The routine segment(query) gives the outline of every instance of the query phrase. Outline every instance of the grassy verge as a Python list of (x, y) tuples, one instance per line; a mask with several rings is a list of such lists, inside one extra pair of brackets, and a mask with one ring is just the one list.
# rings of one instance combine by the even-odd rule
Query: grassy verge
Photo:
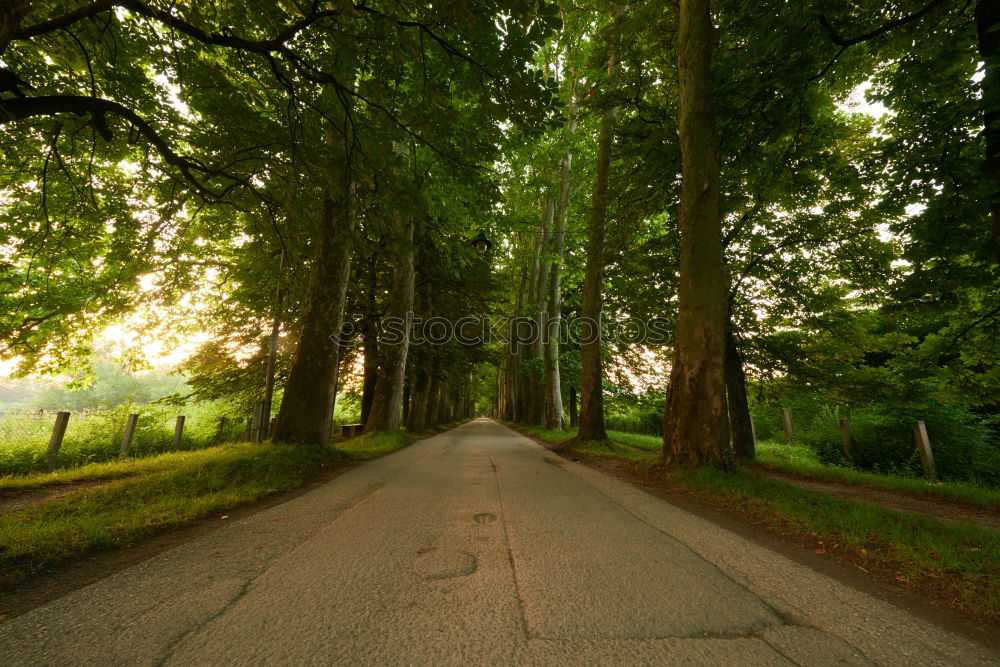
[(115, 481), (103, 486), (2, 515), (0, 521), (0, 584), (10, 585), (52, 563), (96, 551), (125, 546), (162, 530), (187, 524), (213, 513), (253, 503), (271, 494), (296, 488), (320, 468), (342, 459), (342, 454), (330, 448), (241, 444), (203, 450), (170, 460), (171, 466), (155, 471), (145, 468), (150, 460), (141, 460), (144, 474)]
[(346, 440), (336, 444), (335, 449), (353, 460), (364, 460), (384, 455), (399, 450), (413, 440), (413, 437), (402, 431), (376, 431)]
[[(711, 468), (671, 469), (662, 480), (671, 488), (765, 528), (783, 538), (791, 540), (876, 576), (893, 580), (974, 617), (996, 621), (1000, 618), (1000, 533), (971, 524), (956, 524), (805, 490), (754, 475), (752, 469), (726, 473)], [(639, 463), (640, 474), (648, 474), (649, 465), (657, 460), (660, 438), (612, 432), (610, 446), (595, 447), (587, 443), (572, 450), (608, 457), (624, 458)], [(805, 465), (822, 465), (804, 458), (807, 452), (765, 446), (757, 451), (766, 463), (782, 458), (790, 471), (809, 470)], [(912, 492), (911, 480), (846, 471), (854, 474), (835, 479)], [(557, 432), (553, 438), (543, 429), (518, 426), (524, 432), (555, 444), (572, 438), (572, 433)]]
[(673, 470), (669, 476), (701, 500), (727, 507), (783, 536), (796, 535), (803, 542), (867, 572), (889, 578), (922, 592), (968, 614), (995, 622), (1000, 619), (1000, 533), (970, 524), (956, 524), (808, 491), (755, 476), (745, 471), (727, 473), (707, 468)]
[(863, 472), (844, 467), (824, 464), (819, 461), (813, 451), (805, 445), (797, 443), (779, 443), (772, 441), (757, 442), (757, 464), (764, 468), (807, 477), (849, 483), (911, 494), (936, 497), (956, 502), (989, 508), (1000, 508), (1000, 489), (991, 489), (969, 484), (950, 482), (930, 482), (920, 479)]
[[(187, 525), (212, 514), (254, 503), (270, 495), (297, 488), (322, 468), (346, 460), (367, 460), (399, 450), (418, 437), (401, 431), (371, 433), (337, 443), (332, 447), (299, 447), (249, 443), (88, 465), (77, 469), (46, 474), (0, 478), (0, 490), (108, 479), (108, 484), (0, 515), (0, 586), (9, 586), (56, 562), (99, 551), (125, 546), (164, 530)], [(446, 424), (435, 431), (451, 427)]]

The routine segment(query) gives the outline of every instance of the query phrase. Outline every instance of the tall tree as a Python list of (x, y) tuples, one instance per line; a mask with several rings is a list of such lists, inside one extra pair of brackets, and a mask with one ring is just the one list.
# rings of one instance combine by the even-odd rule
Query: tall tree
[[(617, 109), (609, 103), (601, 112), (590, 219), (587, 232), (586, 260), (581, 319), (584, 327), (581, 331), (581, 387), (578, 439), (586, 441), (607, 441), (604, 417), (603, 396), (603, 371), (601, 329), (604, 272), (605, 268), (605, 239), (610, 195), (609, 184)], [(620, 7), (613, 10), (609, 32), (609, 45), (607, 75), (609, 86), (613, 89), (616, 78), (619, 38), (616, 22), (624, 10)]]
[(397, 208), (393, 213), (392, 279), (386, 316), (393, 325), (392, 338), (385, 336), (380, 346), (379, 357), (379, 371), (371, 411), (365, 427), (365, 431), (395, 430), (400, 427), (404, 381), (409, 347), (411, 322), (414, 300), (414, 272), (413, 217)]
[(664, 415), (664, 441), (663, 458), (666, 462), (725, 465), (729, 446), (724, 365), (728, 286), (723, 264), (721, 214), (719, 187), (720, 157), (712, 90), (711, 60), (715, 37), (711, 19), (709, 0), (680, 0), (678, 31), (679, 129), (682, 160), (682, 190), (679, 221), (681, 248), (679, 274), (679, 294), (674, 353)]

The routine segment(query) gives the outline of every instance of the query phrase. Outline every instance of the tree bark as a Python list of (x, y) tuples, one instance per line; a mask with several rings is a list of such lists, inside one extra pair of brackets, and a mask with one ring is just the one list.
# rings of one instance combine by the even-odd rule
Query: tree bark
[(569, 390), (569, 404), (570, 428), (578, 426), (577, 393), (575, 387), (571, 386)]
[(724, 367), (728, 288), (723, 264), (719, 178), (720, 158), (712, 95), (711, 60), (714, 39), (709, 0), (680, 0), (678, 61), (682, 187), (679, 224), (681, 242), (679, 296), (673, 361), (664, 417), (664, 461), (674, 463), (728, 465), (728, 429)]
[[(604, 247), (609, 199), (609, 178), (617, 109), (610, 107), (602, 111), (599, 130), (594, 184), (586, 250), (585, 276), (582, 296), (581, 365), (579, 432), (579, 440), (607, 441), (603, 411), (601, 322), (603, 277), (605, 265)], [(608, 73), (609, 82), (613, 85), (616, 79), (618, 34), (615, 23), (622, 12), (621, 8), (615, 8), (612, 18), (612, 45), (609, 52)]]
[(418, 369), (413, 384), (410, 403), (406, 425), (406, 430), (411, 433), (418, 433), (426, 430), (426, 419), (428, 399), (430, 384), (430, 378), (428, 372)]
[(730, 326), (726, 332), (725, 375), (729, 415), (733, 445), (733, 453), (736, 459), (742, 461), (753, 461), (755, 457), (755, 445), (747, 395), (743, 360), (739, 351), (736, 337)]
[(377, 259), (374, 254), (368, 263), (369, 277), (366, 310), (363, 326), (363, 349), (364, 357), (362, 391), (360, 415), (360, 423), (366, 424), (370, 415), (372, 402), (378, 377), (379, 362), (378, 347), (377, 284)]
[(301, 330), (279, 412), (275, 421), (273, 441), (284, 443), (305, 443), (322, 446), (330, 441), (338, 372), (339, 350), (337, 338), (343, 323), (344, 308), (350, 270), (350, 252), (353, 221), (350, 199), (349, 173), (346, 167), (340, 175), (342, 188), (335, 198), (329, 194), (322, 201), (322, 211), (317, 229)]
[(992, 182), (993, 190), (990, 200), (990, 210), (992, 221), (992, 236), (995, 254), (1000, 262), (1000, 4), (995, 0), (979, 0), (976, 7), (975, 14), (980, 54), (984, 64), (984, 76), (981, 82), (982, 99), (984, 110), (984, 134), (986, 149), (983, 170)]
[[(565, 248), (565, 230), (571, 187), (570, 180), (572, 164), (572, 153), (567, 149), (561, 163), (560, 190), (555, 216), (552, 238), (552, 256), (548, 288), (548, 305), (547, 340), (544, 351), (544, 362), (546, 403), (545, 408), (546, 428), (550, 430), (565, 428), (565, 419), (563, 411), (559, 362), (559, 337), (561, 329), (561, 271)], [(571, 85), (569, 116), (566, 132), (568, 138), (575, 134), (577, 123), (576, 82), (575, 75)]]
[(537, 281), (532, 291), (537, 334), (530, 347), (530, 359), (542, 361), (542, 365), (533, 364), (530, 370), (530, 378), (532, 399), (530, 412), (529, 423), (540, 426), (545, 424), (546, 402), (546, 384), (544, 368), (545, 332), (548, 325), (547, 296), (549, 279), (551, 246), (550, 235), (554, 217), (555, 203), (551, 198), (546, 198), (544, 203), (543, 222), (541, 237), (541, 251)]
[(387, 320), (402, 324), (404, 333), (398, 340), (385, 339), (379, 351), (380, 363), (371, 414), (366, 424), (365, 431), (394, 430), (399, 429), (402, 404), (402, 396), (409, 345), (410, 321), (414, 303), (414, 254), (412, 217), (400, 215), (397, 211), (395, 225), (395, 241), (398, 247), (394, 254), (394, 264), (389, 306), (387, 310)]

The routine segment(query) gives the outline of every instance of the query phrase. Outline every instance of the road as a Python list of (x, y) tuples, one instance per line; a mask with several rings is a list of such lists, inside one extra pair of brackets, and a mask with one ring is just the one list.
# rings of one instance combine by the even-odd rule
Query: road
[(0, 626), (0, 664), (118, 665), (323, 664), (492, 664), (612, 665), (635, 664), (909, 664), (932, 665), (987, 664), (998, 660), (987, 649), (809, 569), (612, 478), (559, 457), (499, 424), (481, 419), (417, 443), (401, 451), (359, 467), (310, 492), (183, 545)]

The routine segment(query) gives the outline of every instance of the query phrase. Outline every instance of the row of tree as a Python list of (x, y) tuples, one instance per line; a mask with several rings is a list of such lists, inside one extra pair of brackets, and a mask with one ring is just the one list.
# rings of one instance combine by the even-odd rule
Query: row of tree
[[(746, 382), (780, 376), (837, 400), (958, 402), (1000, 412), (998, 257), (1000, 250), (1000, 124), (995, 3), (928, 0), (797, 3), (690, 0), (599, 7), (500, 0), (428, 4), (283, 0), (250, 13), (237, 4), (132, 0), (42, 4), (19, 0), (0, 8), (0, 134), (3, 144), (0, 245), (0, 354), (21, 357), (23, 372), (60, 370), (86, 359), (93, 334), (132, 311), (144, 312), (150, 332), (211, 332), (211, 340), (185, 366), (197, 395), (256, 401), (273, 366), (280, 400), (272, 436), (283, 443), (328, 441), (337, 390), (360, 368), (363, 420), (369, 430), (413, 428), (490, 406), (499, 417), (557, 428), (574, 419), (578, 393), (580, 439), (605, 441), (603, 398), (657, 356), (671, 367), (664, 413), (665, 459), (718, 464), (753, 456)], [(422, 344), (380, 335), (388, 322), (508, 315), (532, 321), (547, 336), (495, 345)], [(587, 322), (671, 317), (673, 345), (654, 348), (589, 335), (562, 347), (556, 334), (570, 315)], [(482, 229), (497, 243), (480, 257), (467, 241)], [(849, 107), (860, 95), (887, 110), (881, 116)], [(269, 355), (266, 331), (281, 331)]]
[[(673, 318), (673, 346), (652, 349), (671, 368), (664, 412), (664, 460), (672, 461), (722, 464), (754, 456), (747, 387), (780, 377), (782, 390), (818, 392), (833, 404), (963, 404), (987, 418), (1000, 412), (998, 259), (996, 137), (1000, 106), (996, 75), (1000, 19), (995, 3), (918, 2), (778, 5), (682, 1), (677, 10), (648, 4), (608, 8), (598, 20), (571, 12), (542, 65), (558, 83), (569, 121), (585, 129), (575, 140), (566, 124), (527, 144), (516, 157), (506, 203), (522, 217), (540, 220), (534, 245), (529, 234), (509, 260), (525, 279), (509, 291), (508, 312), (527, 317), (547, 309), (535, 286), (546, 267), (567, 264), (564, 312), (591, 321), (645, 320), (666, 314)], [(579, 363), (580, 439), (605, 441), (603, 400), (623, 365), (636, 376), (643, 365), (634, 348), (605, 339), (588, 341), (568, 353)], [(561, 402), (539, 392), (538, 350), (513, 346), (500, 365), (498, 416), (555, 427), (533, 404)], [(583, 247), (583, 253), (545, 250), (551, 222), (546, 204), (570, 191), (570, 225), (556, 228)], [(567, 189), (556, 175), (560, 151), (582, 157), (578, 184)], [(530, 187), (517, 182), (532, 164)], [(582, 117), (574, 112), (583, 89)]]

